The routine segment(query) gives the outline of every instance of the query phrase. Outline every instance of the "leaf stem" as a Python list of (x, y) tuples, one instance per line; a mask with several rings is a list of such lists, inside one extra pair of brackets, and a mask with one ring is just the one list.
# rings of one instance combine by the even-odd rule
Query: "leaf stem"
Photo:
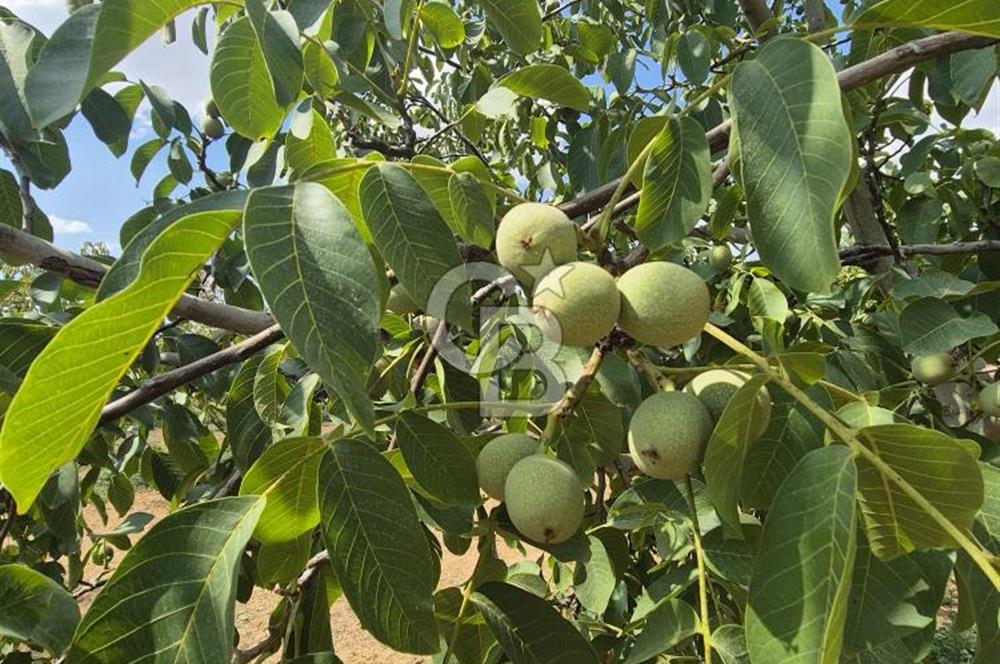
[(711, 664), (712, 658), (711, 633), (708, 606), (708, 580), (705, 567), (704, 554), (701, 541), (700, 528), (692, 481), (689, 474), (686, 479), (687, 494), (693, 527), (691, 531), (696, 558), (698, 574), (700, 630), (702, 637), (706, 664)]
[(748, 358), (763, 370), (791, 396), (814, 415), (858, 456), (862, 457), (893, 484), (897, 486), (964, 550), (996, 588), (1000, 589), (1000, 571), (993, 566), (990, 556), (975, 544), (968, 535), (955, 525), (900, 474), (859, 439), (858, 433), (845, 425), (796, 386), (782, 372), (771, 367), (767, 360), (715, 325), (708, 323), (705, 327), (705, 331), (738, 353)]
[(441, 664), (447, 664), (456, 644), (458, 637), (462, 619), (468, 605), (473, 589), (473, 577), (465, 585), (459, 610), (456, 617), (454, 630), (447, 644)]
[(405, 92), (408, 82), (408, 76), (412, 61), (413, 52), (418, 38), (421, 13), (424, 2), (424, 0), (420, 0), (415, 7), (413, 15), (413, 21), (411, 25), (407, 49), (402, 68), (400, 72), (400, 78), (397, 91), (397, 95), (401, 97)]

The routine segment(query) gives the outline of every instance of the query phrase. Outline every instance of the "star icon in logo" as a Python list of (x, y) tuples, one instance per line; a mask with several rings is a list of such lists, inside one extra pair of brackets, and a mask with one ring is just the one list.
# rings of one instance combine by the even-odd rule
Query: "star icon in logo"
[[(542, 270), (540, 265), (527, 268), (537, 272), (536, 283), (535, 290), (533, 294), (534, 299), (537, 299), (544, 294), (550, 294), (555, 297), (561, 299), (565, 299), (567, 295), (562, 281), (568, 276), (573, 269), (571, 265), (565, 265), (559, 266), (551, 265), (551, 255), (547, 253), (545, 257), (550, 262), (550, 268)], [(536, 273), (533, 271), (532, 276), (534, 277)], [(540, 283), (542, 287), (539, 288)]]
[(524, 265), (520, 268), (531, 277), (533, 284), (538, 284), (541, 279), (558, 267), (554, 260), (550, 249), (546, 248), (538, 263), (533, 265)]

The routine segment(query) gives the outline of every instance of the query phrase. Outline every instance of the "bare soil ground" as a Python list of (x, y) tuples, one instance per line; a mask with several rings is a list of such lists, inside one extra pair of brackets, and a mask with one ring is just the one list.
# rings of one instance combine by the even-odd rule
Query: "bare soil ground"
[[(342, 596), (331, 608), (331, 626), (338, 657), (346, 664), (415, 664), (429, 660), (423, 657), (394, 652), (374, 639), (369, 633), (363, 630), (346, 600)], [(278, 605), (279, 595), (257, 587), (248, 603), (237, 604), (235, 624), (241, 636), (241, 647), (247, 647), (265, 638), (270, 613)], [(442, 561), (439, 588), (461, 586), (471, 575), (477, 559), (475, 547), (464, 555), (457, 557), (446, 550)], [(169, 504), (153, 489), (139, 489), (131, 512), (148, 512), (157, 520), (169, 514)], [(84, 511), (85, 520), (97, 531), (113, 530), (122, 521), (113, 513), (109, 515), (109, 524), (105, 527), (93, 507)], [(501, 542), (498, 546), (500, 556), (509, 563), (525, 559), (520, 552), (505, 547)], [(102, 572), (101, 566), (89, 565), (84, 576), (85, 580), (93, 580)], [(90, 592), (80, 598), (81, 610), (86, 610), (96, 593)], [(276, 655), (266, 662), (277, 662), (280, 658)], [(124, 554), (118, 551), (116, 562), (121, 560)], [(147, 526), (146, 531), (153, 525), (154, 521)], [(539, 552), (530, 552), (536, 556)]]

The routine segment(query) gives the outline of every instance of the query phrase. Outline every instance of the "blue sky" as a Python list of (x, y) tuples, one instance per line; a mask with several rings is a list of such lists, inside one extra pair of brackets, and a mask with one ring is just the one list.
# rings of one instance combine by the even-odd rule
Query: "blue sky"
[[(66, 132), (73, 169), (61, 185), (52, 191), (35, 191), (40, 207), (51, 217), (56, 233), (56, 244), (74, 251), (85, 241), (103, 241), (118, 253), (118, 230), (122, 222), (136, 211), (148, 204), (154, 185), (168, 172), (162, 154), (151, 165), (137, 188), (129, 171), (132, 150), (153, 136), (148, 117), (148, 107), (140, 109), (134, 128), (129, 153), (117, 160), (95, 136), (85, 119), (78, 114)], [(193, 113), (199, 113), (201, 102), (208, 94), (208, 58), (190, 43), (190, 24), (193, 14), (189, 12), (177, 22), (178, 41), (166, 47), (155, 36), (127, 58), (118, 68), (134, 81), (140, 80), (161, 86)], [(65, 0), (3, 0), (3, 4), (48, 35), (65, 19)], [(1000, 86), (994, 85), (989, 99), (978, 117), (966, 119), (965, 126), (987, 127), (1000, 135)], [(637, 71), (641, 79), (659, 77)], [(214, 149), (220, 159), (224, 148), (219, 144)], [(10, 165), (0, 158), (0, 166), (10, 169)]]

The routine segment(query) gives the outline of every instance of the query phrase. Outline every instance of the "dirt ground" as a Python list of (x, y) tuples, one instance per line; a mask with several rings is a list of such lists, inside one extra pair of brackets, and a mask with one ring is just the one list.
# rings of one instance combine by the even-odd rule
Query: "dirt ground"
[[(397, 653), (382, 645), (363, 629), (345, 599), (341, 596), (331, 608), (331, 625), (337, 655), (346, 664), (416, 664), (430, 660), (421, 656)], [(256, 643), (266, 636), (269, 615), (278, 603), (278, 595), (258, 587), (247, 604), (237, 604), (235, 624), (240, 634), (243, 648)], [(471, 576), (477, 557), (474, 546), (464, 556), (456, 556), (445, 550), (441, 566), (440, 588), (460, 586)], [(136, 492), (135, 502), (130, 512), (148, 512), (157, 520), (169, 514), (169, 504), (155, 490), (141, 489)], [(109, 524), (105, 527), (93, 507), (84, 511), (85, 520), (97, 531), (113, 530), (121, 521), (113, 512), (109, 515)], [(509, 563), (525, 559), (520, 553), (505, 547), (500, 541), (498, 547), (500, 556)], [(99, 575), (102, 569), (91, 564), (83, 577), (90, 581)], [(80, 598), (81, 610), (86, 610), (96, 593), (89, 593)], [(280, 657), (276, 655), (266, 661), (270, 663), (279, 661)], [(146, 526), (147, 533), (155, 521)], [(116, 559), (120, 560), (123, 555), (120, 551)]]

